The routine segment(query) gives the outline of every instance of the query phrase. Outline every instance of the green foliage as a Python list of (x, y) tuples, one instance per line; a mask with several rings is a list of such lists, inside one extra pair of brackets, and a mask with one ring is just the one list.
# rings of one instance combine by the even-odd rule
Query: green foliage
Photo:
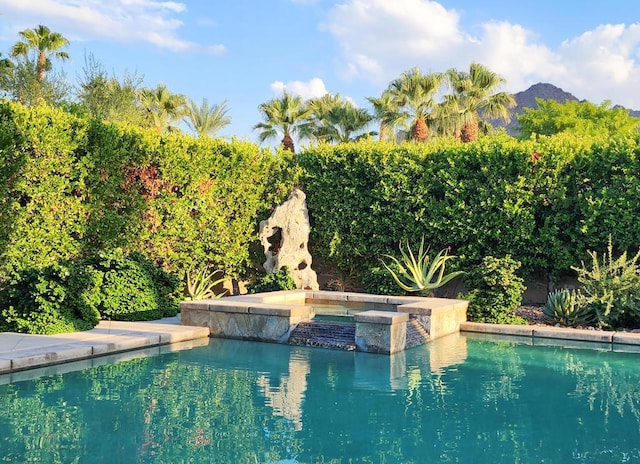
[(257, 240), (255, 235), (259, 221), (268, 215), (268, 209), (281, 201), (290, 191), (299, 170), (290, 154), (282, 153), (275, 155), (248, 142), (199, 139), (179, 134), (161, 135), (152, 130), (110, 124), (72, 115), (43, 105), (31, 108), (3, 101), (0, 105), (0, 152), (3, 158), (0, 171), (0, 281), (22, 269), (46, 267), (63, 259), (75, 262), (98, 252), (119, 247), (139, 251), (153, 261), (174, 272), (187, 268), (191, 262), (206, 262), (230, 276), (241, 277), (250, 267), (249, 245)]
[(247, 285), (248, 293), (254, 294), (255, 293), (269, 292), (283, 290), (292, 290), (296, 289), (296, 284), (289, 272), (288, 267), (284, 266), (278, 271), (273, 273), (269, 273), (257, 279), (254, 283)]
[(603, 328), (640, 328), (640, 266), (638, 262), (640, 258), (640, 249), (633, 258), (628, 258), (627, 253), (623, 252), (618, 258), (614, 258), (613, 247), (610, 239), (606, 254), (603, 253), (601, 262), (596, 252), (588, 251), (592, 259), (590, 268), (582, 262), (581, 267), (572, 267), (578, 274), (578, 279), (582, 286), (582, 292), (584, 296), (584, 304), (594, 316), (598, 325)]
[(406, 292), (415, 293), (425, 296), (431, 295), (434, 290), (444, 285), (456, 277), (463, 274), (461, 270), (444, 275), (447, 260), (454, 258), (446, 249), (441, 250), (432, 260), (429, 254), (429, 249), (424, 247), (424, 238), (423, 236), (417, 255), (414, 254), (407, 241), (407, 251), (404, 250), (401, 242), (399, 247), (402, 257), (402, 261), (390, 255), (384, 255), (388, 258), (396, 265), (397, 271), (393, 269), (383, 262), (384, 267), (391, 275), (397, 284)]
[(210, 271), (208, 267), (203, 267), (197, 270), (192, 264), (187, 271), (185, 279), (186, 277), (187, 294), (191, 300), (195, 300), (213, 298), (218, 298), (224, 295), (225, 291), (218, 294), (215, 293), (215, 287), (227, 280), (225, 277), (214, 279), (215, 274), (224, 274), (221, 270)]
[(521, 264), (509, 256), (498, 258), (486, 256), (479, 265), (472, 267), (465, 276), (465, 284), (469, 292), (463, 297), (470, 301), (467, 313), (469, 320), (476, 322), (501, 323), (526, 323), (523, 319), (516, 315), (514, 311), (521, 303), (525, 288), (523, 279), (516, 274)]
[(552, 322), (565, 326), (571, 327), (587, 325), (593, 321), (592, 313), (584, 303), (579, 292), (567, 289), (561, 289), (553, 292), (548, 295), (544, 308), (545, 317)]
[(137, 252), (126, 254), (119, 248), (110, 252), (102, 252), (82, 264), (88, 267), (98, 285), (100, 295), (98, 309), (102, 319), (134, 321), (143, 320), (152, 320), (170, 316), (174, 316), (178, 313), (182, 287), (179, 279), (175, 276), (160, 268)]
[(99, 322), (99, 315), (95, 296), (99, 289), (91, 274), (84, 269), (67, 263), (61, 263), (38, 269), (32, 268), (23, 270), (8, 284), (0, 292), (0, 331), (46, 334), (52, 334), (92, 329)]
[[(373, 294), (392, 295), (406, 295), (406, 292), (401, 289), (387, 269), (383, 266), (374, 266), (362, 275), (362, 282), (365, 292)], [(395, 272), (400, 272), (400, 270), (396, 264), (391, 262), (387, 265)]]
[(621, 108), (612, 108), (608, 101), (598, 105), (588, 102), (568, 101), (563, 104), (551, 99), (547, 100), (536, 99), (538, 108), (525, 108), (523, 114), (518, 119), (521, 136), (525, 138), (530, 138), (535, 135), (552, 135), (563, 132), (569, 132), (582, 135), (597, 134), (607, 136), (611, 136), (615, 134), (627, 134), (638, 129), (640, 125), (640, 119), (630, 116), (629, 110)]

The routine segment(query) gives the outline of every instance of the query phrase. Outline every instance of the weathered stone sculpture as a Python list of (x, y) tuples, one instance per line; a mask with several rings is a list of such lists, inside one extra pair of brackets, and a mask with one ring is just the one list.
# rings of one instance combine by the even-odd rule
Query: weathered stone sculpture
[(266, 260), (264, 267), (267, 272), (271, 273), (279, 271), (282, 267), (287, 266), (293, 279), (296, 283), (298, 289), (319, 290), (316, 272), (311, 269), (312, 258), (307, 247), (310, 229), (308, 212), (305, 199), (306, 195), (301, 190), (296, 188), (292, 192), (286, 202), (276, 208), (269, 219), (260, 222), (259, 236), (264, 249)]

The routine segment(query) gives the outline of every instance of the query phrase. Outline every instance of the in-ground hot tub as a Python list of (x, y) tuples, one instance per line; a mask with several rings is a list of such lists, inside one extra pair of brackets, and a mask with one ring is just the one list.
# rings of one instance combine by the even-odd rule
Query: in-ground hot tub
[(293, 290), (227, 297), (223, 298), (181, 302), (181, 321), (186, 325), (209, 327), (212, 337), (239, 339), (283, 343), (287, 343), (292, 332), (299, 323), (311, 321), (315, 316), (314, 306), (339, 305), (348, 309), (355, 324), (355, 345), (359, 351), (390, 354), (401, 351), (410, 346), (415, 346), (415, 340), (408, 346), (407, 339), (408, 326), (418, 326), (424, 333), (423, 342), (458, 332), (461, 323), (465, 321), (468, 302), (464, 300), (437, 298), (403, 297), (345, 292)]

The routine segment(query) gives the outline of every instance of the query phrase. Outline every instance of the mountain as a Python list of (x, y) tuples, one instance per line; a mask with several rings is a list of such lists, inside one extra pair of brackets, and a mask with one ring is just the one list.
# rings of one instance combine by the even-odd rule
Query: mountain
[(545, 100), (552, 99), (560, 103), (564, 103), (568, 101), (580, 101), (573, 95), (560, 88), (548, 83), (537, 83), (525, 90), (514, 94), (516, 105), (512, 110), (511, 122), (507, 125), (502, 121), (489, 121), (494, 128), (504, 127), (509, 135), (518, 135), (517, 126), (517, 116), (523, 113), (525, 108), (537, 108), (536, 98)]
[[(523, 113), (525, 108), (537, 108), (536, 97), (545, 100), (551, 99), (563, 104), (568, 101), (586, 101), (580, 100), (570, 93), (560, 88), (548, 83), (537, 83), (525, 90), (514, 94), (516, 105), (512, 110), (511, 122), (507, 124), (500, 120), (491, 120), (489, 121), (494, 128), (500, 128), (504, 127), (509, 135), (518, 135), (518, 128), (517, 116)], [(630, 110), (630, 116), (636, 117), (640, 117), (640, 111), (636, 110)], [(619, 108), (628, 109), (616, 104), (613, 108)]]

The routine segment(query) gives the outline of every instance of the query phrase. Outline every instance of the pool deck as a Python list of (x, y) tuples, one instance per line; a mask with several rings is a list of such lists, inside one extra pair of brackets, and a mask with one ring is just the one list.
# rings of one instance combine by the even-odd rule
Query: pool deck
[(0, 333), (0, 374), (101, 356), (143, 348), (175, 343), (209, 337), (209, 328), (180, 325), (178, 317), (174, 317), (155, 321), (139, 322), (102, 321), (93, 329), (87, 331), (52, 335), (36, 335), (12, 333)]
[[(65, 363), (78, 360), (93, 358), (140, 349), (206, 338), (211, 334), (209, 328), (181, 325), (177, 316), (156, 321), (139, 322), (102, 321), (93, 329), (88, 331), (53, 335), (34, 335), (0, 332), (0, 375), (41, 367)], [(511, 336), (521, 342), (529, 340), (533, 344), (562, 343), (569, 347), (573, 346), (587, 348), (613, 349), (625, 347), (625, 351), (632, 347), (640, 352), (640, 333), (602, 331), (528, 325), (520, 326), (463, 322), (460, 327), (462, 333), (490, 334)]]

